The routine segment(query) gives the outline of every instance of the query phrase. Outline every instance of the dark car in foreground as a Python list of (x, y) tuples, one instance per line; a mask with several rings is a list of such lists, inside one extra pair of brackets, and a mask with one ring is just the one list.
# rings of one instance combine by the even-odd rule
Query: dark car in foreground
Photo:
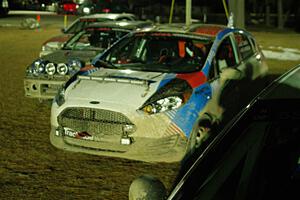
[(130, 200), (144, 199), (146, 200), (167, 199), (171, 200), (180, 199), (199, 199), (203, 200), (214, 199), (226, 199), (247, 200), (254, 199), (258, 200), (263, 199), (299, 199), (300, 175), (300, 64), (277, 79), (264, 90), (222, 130), (216, 131), (214, 137), (210, 138), (206, 145), (182, 162), (182, 167), (177, 179), (171, 192), (167, 195), (163, 185), (156, 177), (148, 175), (144, 175), (134, 180), (130, 188), (129, 195)]
[(150, 22), (141, 21), (121, 22), (107, 21), (109, 22), (95, 23), (91, 24), (84, 29), (73, 36), (64, 44), (63, 48), (54, 52), (41, 57), (34, 61), (31, 65), (27, 67), (26, 73), (24, 81), (25, 96), (33, 98), (44, 99), (52, 99), (55, 95), (62, 84), (70, 78), (74, 74), (87, 64), (89, 64), (90, 60), (110, 46), (119, 39), (130, 32), (146, 26), (151, 26)]

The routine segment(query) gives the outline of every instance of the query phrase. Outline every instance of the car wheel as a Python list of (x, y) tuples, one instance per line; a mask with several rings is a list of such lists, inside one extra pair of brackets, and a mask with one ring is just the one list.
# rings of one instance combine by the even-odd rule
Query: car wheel
[(196, 151), (201, 147), (202, 147), (205, 142), (209, 138), (211, 129), (211, 120), (208, 118), (210, 117), (203, 117), (205, 118), (198, 121), (195, 124), (192, 130), (188, 144), (187, 151), (188, 154), (192, 154)]

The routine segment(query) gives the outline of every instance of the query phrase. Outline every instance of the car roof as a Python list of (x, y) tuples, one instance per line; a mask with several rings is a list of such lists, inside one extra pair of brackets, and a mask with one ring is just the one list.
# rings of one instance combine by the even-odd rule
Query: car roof
[(129, 13), (102, 13), (98, 14), (95, 14), (87, 15), (79, 18), (82, 19), (88, 19), (101, 18), (114, 20), (120, 17), (137, 17), (133, 14)]
[(146, 21), (107, 21), (103, 22), (95, 22), (88, 25), (85, 29), (90, 28), (105, 28), (103, 27), (110, 28), (119, 28), (123, 29), (130, 30), (138, 28), (142, 28), (147, 26), (151, 27), (152, 26), (152, 22)]
[(299, 64), (281, 76), (272, 83), (269, 87), (265, 89), (263, 94), (261, 96), (260, 94), (260, 99), (268, 100), (275, 99), (299, 99), (300, 97), (300, 64)]
[(186, 24), (182, 23), (173, 23), (171, 24), (160, 24), (153, 26), (153, 28), (152, 29), (148, 29), (148, 31), (159, 32), (163, 32), (180, 33), (185, 34), (204, 35), (210, 37), (214, 37), (221, 31), (222, 31), (229, 28), (223, 25), (209, 24), (196, 23), (189, 25), (191, 26), (186, 26)]

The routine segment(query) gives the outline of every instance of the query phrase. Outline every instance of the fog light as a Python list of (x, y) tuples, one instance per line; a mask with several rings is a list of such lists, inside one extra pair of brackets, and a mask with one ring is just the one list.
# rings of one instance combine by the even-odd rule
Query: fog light
[(83, 13), (86, 14), (90, 14), (91, 11), (90, 8), (86, 7), (83, 8)]
[(60, 131), (58, 130), (56, 130), (55, 133), (56, 136), (60, 136)]
[(64, 133), (64, 129), (60, 127), (56, 128), (55, 132), (55, 136), (62, 136)]
[(124, 125), (123, 128), (123, 133), (131, 134), (132, 133), (135, 131), (135, 127), (136, 126), (132, 125), (126, 124), (128, 125)]
[(125, 138), (121, 138), (120, 143), (123, 145), (130, 145), (132, 142), (132, 138), (131, 137), (127, 137)]

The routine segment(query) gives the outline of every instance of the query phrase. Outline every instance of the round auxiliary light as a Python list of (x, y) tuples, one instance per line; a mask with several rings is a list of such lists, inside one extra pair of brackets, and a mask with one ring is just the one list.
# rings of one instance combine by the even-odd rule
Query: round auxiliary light
[(79, 60), (71, 60), (68, 62), (69, 70), (71, 74), (76, 72), (80, 70), (80, 68), (84, 66), (84, 64)]
[(46, 65), (45, 69), (47, 74), (49, 75), (53, 75), (55, 73), (56, 69), (55, 64), (53, 63), (50, 63), (46, 64)]
[(66, 75), (68, 72), (68, 66), (64, 63), (59, 63), (57, 67), (57, 72), (61, 75)]
[(39, 74), (44, 72), (45, 71), (45, 67), (43, 62), (40, 60), (38, 60), (34, 62), (34, 64), (33, 69), (34, 73)]

